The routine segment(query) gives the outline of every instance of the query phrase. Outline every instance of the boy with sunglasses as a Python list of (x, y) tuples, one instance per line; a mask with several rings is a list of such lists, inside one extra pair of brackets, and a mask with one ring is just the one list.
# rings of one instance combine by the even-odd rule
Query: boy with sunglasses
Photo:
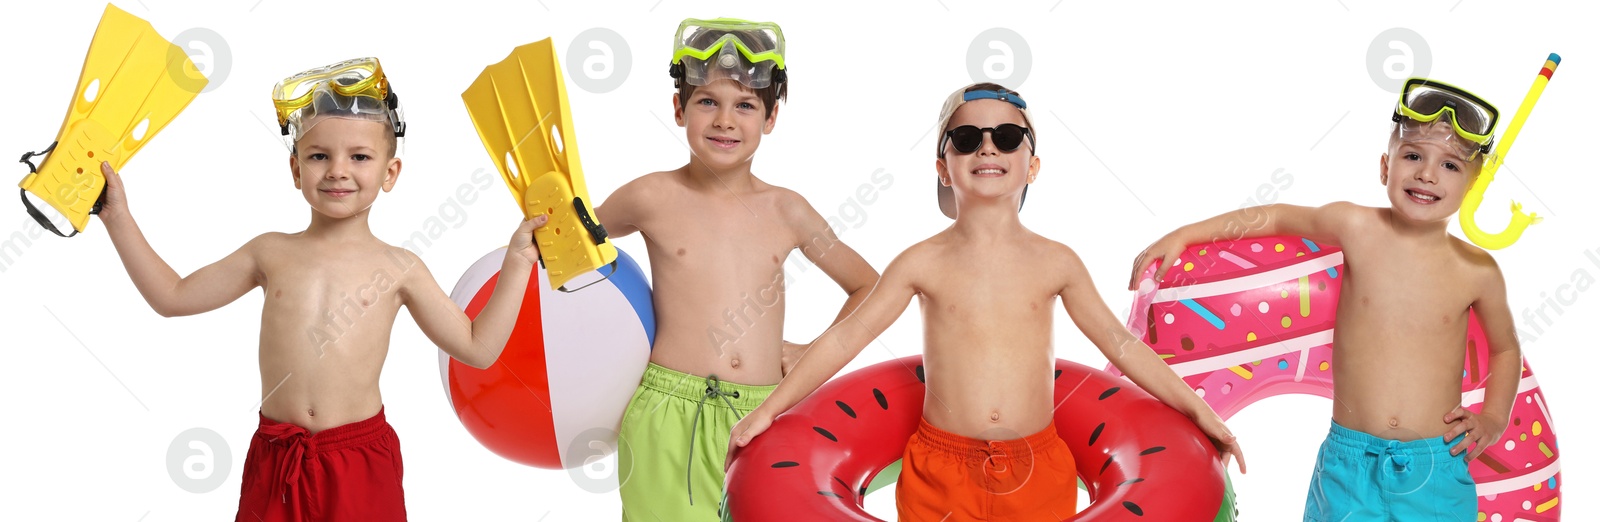
[(798, 345), (783, 341), (786, 285), (784, 262), (796, 248), (848, 294), (838, 319), (864, 299), (879, 273), (858, 254), (839, 240), (825, 219), (801, 195), (758, 179), (751, 168), (764, 136), (773, 130), (787, 86), (783, 36), (778, 25), (731, 19), (688, 20), (679, 25), (671, 70), (675, 83), (673, 118), (685, 130), (690, 157), (680, 168), (641, 176), (617, 189), (595, 212), (614, 238), (640, 232), (649, 252), (657, 326), (650, 362), (621, 420), (618, 467), (624, 521), (717, 521), (718, 497), (723, 488), (725, 450), (732, 424), (763, 400), (800, 354)]
[(940, 116), (937, 168), (940, 208), (956, 222), (948, 229), (903, 251), (885, 270), (874, 290), (852, 315), (820, 336), (769, 398), (734, 428), (735, 446), (744, 446), (768, 428), (773, 420), (832, 377), (897, 318), (915, 296), (920, 297), (925, 329), (924, 365), (928, 395), (918, 430), (907, 443), (896, 493), (900, 520), (958, 521), (981, 520), (1058, 520), (1076, 514), (1076, 464), (1054, 427), (1052, 307), (1058, 298), (1081, 331), (1131, 380), (1191, 418), (1224, 449), (1224, 460), (1242, 454), (1219, 417), (1150, 349), (1127, 331), (1100, 298), (1083, 264), (1072, 249), (1026, 230), (1017, 215), (1025, 192), (1040, 167), (1026, 103), (1018, 93), (986, 82), (957, 89), (946, 101)]
[[(1331, 431), (1320, 449), (1306, 501), (1304, 520), (1322, 522), (1385, 520), (1426, 521), (1479, 521), (1475, 487), (1466, 465), (1503, 435), (1521, 374), (1519, 346), (1506, 300), (1504, 279), (1493, 258), (1486, 252), (1448, 234), (1447, 222), (1459, 209), (1491, 149), (1498, 113), (1493, 106), (1460, 88), (1416, 77), (1407, 82), (1395, 110), (1387, 151), (1380, 157), (1379, 180), (1386, 188), (1390, 206), (1376, 209), (1340, 201), (1315, 208), (1280, 204), (1244, 209), (1182, 227), (1157, 241), (1136, 258), (1129, 289), (1150, 263), (1158, 263), (1157, 281), (1186, 246), (1230, 235), (1239, 223), (1261, 223), (1250, 235), (1297, 235), (1342, 248), (1345, 266), (1333, 346), (1334, 404)], [(1490, 343), (1489, 375), (1481, 414), (1463, 408), (1460, 387), (1470, 310), (1475, 311)]]

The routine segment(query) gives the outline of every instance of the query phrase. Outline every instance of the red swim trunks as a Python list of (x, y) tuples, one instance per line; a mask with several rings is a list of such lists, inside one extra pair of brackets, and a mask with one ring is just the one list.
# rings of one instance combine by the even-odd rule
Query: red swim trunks
[(903, 521), (933, 521), (952, 522), (1001, 520), (1008, 521), (1063, 520), (1076, 514), (1077, 493), (1075, 460), (1052, 424), (1036, 434), (1015, 440), (991, 441), (969, 438), (934, 427), (924, 419), (906, 445), (896, 492), (899, 519)]
[(402, 484), (402, 464), (398, 437), (381, 411), (369, 419), (328, 429), (314, 434), (297, 425), (275, 421), (261, 416), (258, 430), (252, 439), (244, 465), (242, 490), (236, 522), (279, 521), (406, 521)]

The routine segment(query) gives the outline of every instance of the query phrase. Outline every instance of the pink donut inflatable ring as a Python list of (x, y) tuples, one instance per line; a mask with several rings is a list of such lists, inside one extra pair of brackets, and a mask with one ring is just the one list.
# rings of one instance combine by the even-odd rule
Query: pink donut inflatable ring
[[(1343, 265), (1342, 251), (1298, 237), (1262, 237), (1191, 246), (1175, 262), (1159, 285), (1150, 285), (1154, 267), (1146, 271), (1129, 318), (1129, 328), (1154, 349), (1224, 420), (1265, 397), (1293, 393), (1332, 397), (1331, 344)], [(1560, 454), (1547, 403), (1526, 358), (1510, 421), (1503, 438), (1468, 465), (1479, 495), (1479, 521), (1559, 521)], [(1474, 411), (1481, 411), (1488, 368), (1488, 343), (1474, 312), (1470, 319), (1462, 386), (1462, 405)]]
[[(744, 522), (807, 520), (877, 521), (861, 508), (868, 485), (881, 470), (901, 457), (906, 443), (915, 430), (922, 413), (925, 387), (920, 355), (879, 363), (831, 380), (791, 410), (777, 417), (767, 432), (733, 453), (725, 482), (723, 519)], [(1219, 512), (1226, 487), (1218, 452), (1190, 420), (1126, 380), (1080, 364), (1057, 359), (1055, 381), (1056, 427), (1076, 459), (1078, 474), (1093, 501), (1071, 521), (1128, 520), (1210, 520)]]

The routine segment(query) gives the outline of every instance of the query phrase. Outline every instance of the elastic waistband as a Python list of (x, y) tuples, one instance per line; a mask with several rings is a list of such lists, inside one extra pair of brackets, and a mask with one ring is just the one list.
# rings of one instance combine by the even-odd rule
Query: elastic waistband
[[(718, 379), (714, 376), (702, 377), (670, 369), (653, 363), (648, 364), (641, 380), (641, 386), (672, 396), (698, 402), (710, 394), (708, 388), (714, 387), (720, 390), (722, 397), (731, 402), (734, 408), (747, 411), (752, 410), (761, 404), (777, 386), (776, 385), (758, 386), (733, 383)], [(704, 401), (706, 406), (725, 407), (728, 405), (720, 397)]]
[(1053, 421), (1043, 430), (1019, 439), (1003, 440), (986, 440), (971, 438), (943, 430), (934, 426), (924, 418), (920, 420), (916, 436), (922, 444), (932, 449), (965, 459), (986, 459), (992, 456), (1000, 456), (1021, 459), (1031, 459), (1033, 453), (1046, 450), (1058, 445), (1064, 445), (1057, 432)]
[(258, 412), (260, 419), (256, 435), (263, 438), (270, 443), (287, 446), (304, 442), (309, 450), (316, 452), (332, 451), (369, 444), (393, 432), (392, 428), (386, 421), (384, 410), (381, 406), (379, 412), (367, 419), (335, 427), (312, 434), (304, 428), (294, 424), (269, 419)]
[(1403, 441), (1386, 439), (1342, 426), (1336, 422), (1332, 422), (1328, 437), (1328, 449), (1333, 451), (1351, 455), (1382, 454), (1409, 455), (1448, 455), (1455, 442), (1459, 442), (1460, 437), (1455, 441), (1447, 442), (1441, 437), (1428, 437), (1410, 441)]

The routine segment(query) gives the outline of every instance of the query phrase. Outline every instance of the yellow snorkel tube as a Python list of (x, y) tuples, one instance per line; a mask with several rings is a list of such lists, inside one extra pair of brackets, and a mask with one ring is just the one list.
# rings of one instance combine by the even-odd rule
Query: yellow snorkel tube
[(1559, 54), (1551, 53), (1509, 125), (1503, 137), (1485, 163), (1476, 181), (1465, 197), (1459, 215), (1459, 221), (1465, 235), (1474, 243), (1483, 248), (1494, 250), (1502, 249), (1516, 242), (1528, 226), (1543, 220), (1535, 214), (1523, 213), (1520, 203), (1511, 202), (1512, 218), (1506, 229), (1496, 233), (1485, 232), (1476, 225), (1475, 215), (1481, 204), (1484, 194), (1531, 111), (1560, 62)]

